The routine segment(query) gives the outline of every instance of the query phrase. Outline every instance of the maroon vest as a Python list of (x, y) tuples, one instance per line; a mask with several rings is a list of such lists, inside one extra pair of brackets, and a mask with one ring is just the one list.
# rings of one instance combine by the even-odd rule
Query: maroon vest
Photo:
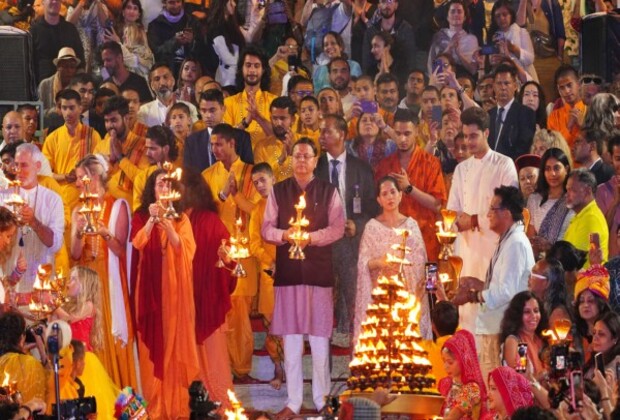
[[(332, 246), (328, 245), (319, 247), (310, 245), (304, 249), (305, 260), (294, 260), (289, 258), (290, 243), (286, 243), (276, 247), (276, 257), (275, 286), (285, 286), (306, 285), (324, 287), (334, 287), (334, 281), (332, 265)], [(336, 188), (325, 181), (315, 178), (306, 187), (306, 208), (302, 214), (308, 219), (310, 223), (306, 231), (311, 232), (325, 228), (329, 225), (328, 208)], [(278, 207), (278, 213), (277, 228), (285, 230), (290, 227), (289, 222), (291, 218), (295, 218), (297, 213), (294, 207), (298, 202), (303, 191), (295, 179), (291, 177), (275, 185), (273, 191)]]

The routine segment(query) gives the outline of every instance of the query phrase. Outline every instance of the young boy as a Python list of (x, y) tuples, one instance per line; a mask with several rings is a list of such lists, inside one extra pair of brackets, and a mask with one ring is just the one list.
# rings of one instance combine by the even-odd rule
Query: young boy
[(433, 331), (436, 338), (434, 341), (425, 341), (422, 345), (428, 353), (428, 358), (432, 366), (432, 373), (438, 382), (442, 378), (447, 376), (441, 356), (441, 352), (444, 344), (457, 330), (459, 322), (459, 317), (458, 308), (449, 301), (439, 301), (435, 306), (431, 312), (431, 319)]

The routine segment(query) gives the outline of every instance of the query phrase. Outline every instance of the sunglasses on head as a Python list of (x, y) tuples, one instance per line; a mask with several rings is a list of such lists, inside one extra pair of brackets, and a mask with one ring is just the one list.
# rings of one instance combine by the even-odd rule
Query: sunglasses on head
[(592, 84), (601, 85), (603, 82), (602, 78), (595, 76), (585, 76), (587, 77), (582, 77), (581, 82), (583, 84)]

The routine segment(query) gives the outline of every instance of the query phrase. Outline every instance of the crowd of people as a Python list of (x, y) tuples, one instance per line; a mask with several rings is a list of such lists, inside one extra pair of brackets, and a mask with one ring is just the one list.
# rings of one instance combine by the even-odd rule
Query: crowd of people
[[(265, 347), (274, 365), (273, 388), (286, 387), (287, 402), (275, 419), (294, 418), (302, 410), (304, 340), (308, 339), (312, 355), (312, 398), (317, 412), (324, 408), (331, 386), (330, 357), (332, 333), (343, 335), (353, 350), (378, 276), (396, 273), (385, 257), (398, 238), (397, 229), (407, 229), (411, 265), (405, 268), (406, 287), (421, 303), (419, 327), (444, 404), (440, 415), (446, 418), (617, 418), (620, 342), (620, 77), (580, 72), (579, 39), (582, 17), (594, 12), (614, 14), (615, 5), (603, 0), (436, 1), (424, 0), (203, 0), (36, 0), (33, 5), (1, 3), (12, 24), (29, 32), (32, 42), (32, 65), (40, 102), (18, 104), (2, 118), (0, 214), (0, 302), (0, 368), (15, 381), (29, 407), (50, 411), (56, 394), (38, 319), (28, 310), (38, 296), (32, 291), (42, 264), (67, 275), (66, 300), (47, 317), (68, 322), (74, 339), (63, 355), (62, 399), (95, 394), (100, 418), (112, 418), (118, 389), (130, 386), (142, 392), (152, 419), (189, 417), (188, 389), (193, 380), (202, 380), (211, 398), (231, 408), (226, 391), (236, 384), (252, 384), (252, 318), (261, 318), (268, 331)], [(438, 261), (441, 247), (436, 234), (442, 208), (456, 212), (454, 254), (463, 258), (458, 287), (445, 289), (439, 281), (429, 301), (425, 264)], [(568, 329), (571, 365), (565, 374), (574, 389), (582, 373), (584, 396), (558, 401), (557, 342), (542, 331)], [(298, 238), (290, 224), (302, 197), (308, 237)], [(247, 236), (248, 257), (231, 252), (231, 237)], [(84, 200), (95, 198), (95, 219), (88, 219)], [(182, 170), (180, 179), (171, 179), (166, 162)], [(5, 405), (6, 417), (20, 416), (20, 407)], [(9, 204), (17, 192), (25, 202), (18, 210)], [(172, 210), (167, 201), (173, 192), (181, 193)]]

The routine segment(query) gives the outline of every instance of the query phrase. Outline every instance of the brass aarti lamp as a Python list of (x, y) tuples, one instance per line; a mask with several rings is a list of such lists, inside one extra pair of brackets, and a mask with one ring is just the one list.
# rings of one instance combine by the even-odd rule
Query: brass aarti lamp
[(296, 217), (290, 219), (289, 224), (295, 230), (289, 237), (294, 241), (289, 250), (289, 258), (295, 260), (305, 260), (305, 254), (301, 245), (304, 242), (309, 241), (309, 232), (304, 230), (309, 226), (309, 221), (303, 214), (303, 212), (306, 207), (305, 192), (300, 197), (298, 203), (294, 206), (296, 210)]
[(86, 174), (81, 180), (85, 190), (80, 194), (79, 199), (82, 203), (82, 205), (78, 212), (86, 218), (86, 225), (81, 232), (82, 235), (96, 235), (98, 231), (97, 220), (101, 212), (101, 206), (99, 203), (99, 194), (90, 191), (91, 180)]
[(166, 185), (167, 189), (165, 194), (160, 195), (159, 204), (165, 211), (163, 217), (170, 219), (177, 219), (180, 217), (174, 207), (173, 203), (181, 199), (181, 193), (173, 189), (173, 181), (180, 181), (182, 173), (182, 168), (174, 168), (171, 162), (165, 162), (162, 166), (166, 173), (162, 178)]

